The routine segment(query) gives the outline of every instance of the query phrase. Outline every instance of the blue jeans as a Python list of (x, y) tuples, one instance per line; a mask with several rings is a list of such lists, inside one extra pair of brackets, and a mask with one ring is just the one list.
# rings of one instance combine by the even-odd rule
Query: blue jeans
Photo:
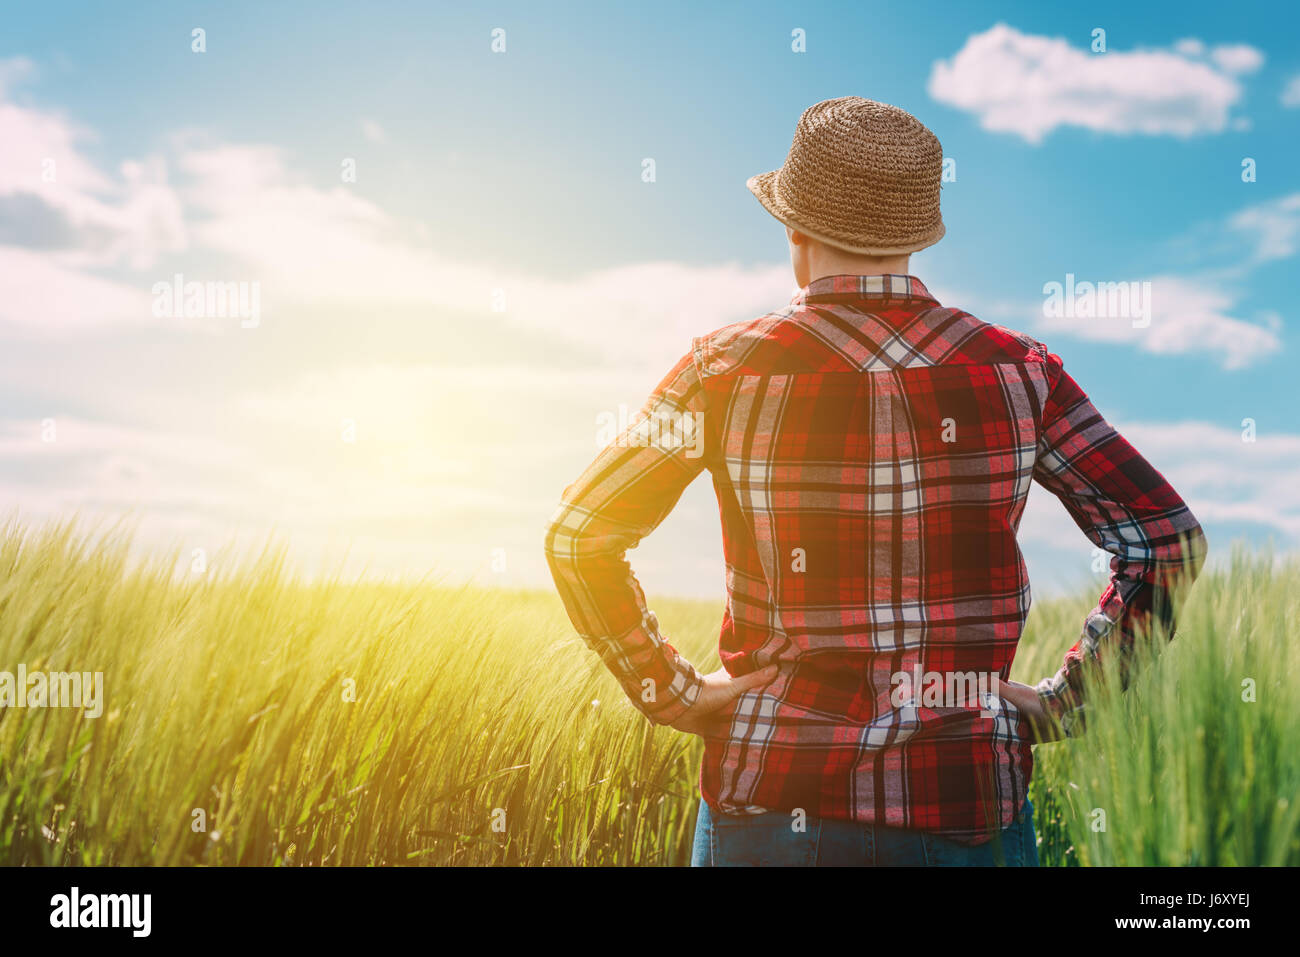
[(926, 832), (833, 819), (806, 818), (804, 830), (794, 831), (792, 815), (778, 810), (755, 815), (714, 815), (701, 799), (691, 862), (695, 866), (1038, 866), (1032, 804), (1027, 798), (1016, 819), (989, 842), (972, 847)]

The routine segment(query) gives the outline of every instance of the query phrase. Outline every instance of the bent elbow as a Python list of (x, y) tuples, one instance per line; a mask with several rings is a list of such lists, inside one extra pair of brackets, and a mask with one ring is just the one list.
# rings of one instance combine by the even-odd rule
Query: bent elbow
[(1176, 550), (1176, 562), (1181, 568), (1182, 572), (1190, 578), (1195, 578), (1203, 568), (1208, 554), (1208, 539), (1202, 526), (1188, 511), (1189, 521), (1186, 527), (1180, 530)]
[(1189, 551), (1189, 561), (1195, 574), (1199, 573), (1205, 563), (1208, 553), (1208, 539), (1202, 527), (1198, 523), (1195, 527), (1193, 534), (1189, 536), (1187, 547)]
[(543, 543), (544, 554), (551, 568), (556, 569), (558, 562), (571, 561), (574, 554), (575, 535), (571, 515), (572, 509), (568, 502), (562, 500), (557, 506), (545, 525)]

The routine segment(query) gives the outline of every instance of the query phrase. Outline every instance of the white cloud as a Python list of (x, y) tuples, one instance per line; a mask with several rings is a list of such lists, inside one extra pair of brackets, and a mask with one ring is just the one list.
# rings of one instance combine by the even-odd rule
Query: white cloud
[(65, 517), (76, 511), (120, 515), (152, 503), (166, 511), (197, 512), (237, 508), (242, 502), (241, 490), (229, 480), (232, 473), (250, 470), (258, 463), (240, 447), (180, 432), (94, 421), (74, 416), (52, 415), (54, 430), (51, 442), (43, 436), (44, 420), (0, 420), (0, 458), (11, 492), (10, 501), (20, 502), (25, 510), (53, 518)]
[[(1046, 315), (1047, 292), (1038, 303), (1024, 300), (976, 301), (942, 292), (939, 300), (954, 305), (968, 304), (974, 314), (988, 321), (1004, 323), (1049, 340), (1055, 336), (1124, 344), (1155, 355), (1210, 355), (1225, 369), (1243, 369), (1282, 350), (1283, 318), (1272, 310), (1247, 314), (1237, 290), (1226, 283), (1226, 279), (1243, 280), (1261, 263), (1293, 257), (1300, 248), (1300, 193), (1293, 193), (1246, 207), (1222, 221), (1202, 224), (1186, 239), (1199, 249), (1212, 248), (1216, 271), (1203, 270), (1197, 275), (1162, 275), (1145, 278), (1150, 284), (1150, 323), (1139, 308), (1122, 315)], [(1123, 281), (1139, 291), (1138, 308), (1143, 304), (1140, 276), (1074, 276), (1077, 303), (1080, 282), (1093, 284)], [(1054, 276), (1047, 280), (1064, 287), (1067, 277)]]
[[(1209, 353), (1226, 369), (1240, 369), (1281, 350), (1281, 320), (1272, 314), (1257, 322), (1242, 318), (1234, 295), (1221, 287), (1198, 279), (1167, 275), (1150, 278), (1150, 321), (1142, 316), (1081, 317), (1077, 316), (1047, 317), (1040, 309), (1034, 317), (1032, 331), (1043, 336), (1063, 335), (1084, 340), (1131, 344), (1145, 352), (1161, 355)], [(1078, 277), (1076, 283), (1089, 277)]]
[(294, 176), (277, 151), (261, 147), (224, 146), (184, 152), (178, 161), (190, 177), (181, 194), (199, 216), (190, 229), (197, 244), (245, 261), (276, 300), (308, 303), (417, 304), (473, 313), (488, 313), (497, 289), (503, 296), (507, 319), (597, 348), (614, 361), (671, 361), (686, 351), (690, 338), (731, 321), (752, 318), (789, 299), (792, 281), (788, 267), (697, 266), (668, 262), (620, 266), (560, 280), (451, 260), (439, 255), (403, 223), (344, 187), (316, 188)]
[[(28, 205), (12, 228), (17, 230), (43, 228), (48, 234), (52, 223), (63, 241), (50, 253), (66, 265), (106, 266), (122, 263), (133, 268), (146, 268), (162, 255), (184, 247), (184, 228), (179, 200), (166, 181), (166, 164), (160, 156), (124, 162), (113, 176), (102, 172), (83, 153), (81, 144), (95, 139), (93, 133), (57, 112), (20, 106), (0, 99), (0, 199), (23, 199)], [(0, 71), (0, 96), (7, 76), (27, 74), (27, 69), (17, 70), (11, 65)]]
[(11, 58), (0, 58), (0, 96), (5, 95), (8, 90), (35, 75), (35, 66), (32, 61), (24, 57), (13, 57)]
[[(1137, 285), (1138, 304), (1145, 302), (1139, 283), (1150, 282), (1150, 322), (1136, 309), (1125, 315), (1045, 315), (1046, 292), (1040, 301), (1015, 300), (981, 301), (964, 295), (935, 290), (942, 303), (966, 308), (982, 320), (1009, 325), (1044, 341), (1050, 348), (1056, 337), (1127, 345), (1151, 355), (1207, 355), (1227, 370), (1243, 369), (1281, 351), (1282, 319), (1272, 312), (1246, 319), (1235, 292), (1210, 280), (1168, 275), (1140, 279), (1130, 278), (1123, 281)], [(1073, 281), (1076, 292), (1082, 283), (1119, 282), (1117, 277), (1076, 276)], [(1064, 286), (1065, 276), (1050, 280)]]
[[(0, 318), (55, 332), (107, 321), (150, 319), (142, 294), (172, 271), (158, 266), (167, 254), (184, 251), (241, 262), (246, 274), (186, 278), (259, 281), (266, 305), (353, 305), (370, 309), (399, 304), (472, 313), (488, 313), (497, 289), (504, 293), (507, 319), (594, 347), (616, 362), (669, 363), (688, 348), (689, 338), (730, 321), (756, 316), (789, 297), (791, 282), (787, 267), (694, 266), (674, 263), (645, 263), (558, 280), (452, 260), (433, 251), (427, 233), (388, 213), (343, 185), (319, 188), (294, 172), (282, 151), (270, 146), (196, 143), (194, 136), (177, 136), (170, 155), (123, 164), (117, 177), (103, 173), (81, 153), (79, 144), (92, 136), (56, 114), (0, 102), (0, 138), (10, 147), (0, 154), (0, 198), (18, 196), (48, 212), (46, 233), (73, 237), (58, 248), (36, 248), (34, 217), (27, 217), (28, 246), (21, 235), (0, 246)], [(140, 286), (104, 279), (87, 270), (114, 265), (137, 272)], [(44, 157), (56, 158), (56, 181), (45, 184), (39, 174)]]
[(1243, 74), (1255, 72), (1264, 64), (1264, 55), (1257, 49), (1245, 44), (1218, 45), (1210, 51), (1210, 59), (1226, 72), (1234, 74)]
[(1300, 73), (1290, 78), (1287, 82), (1280, 97), (1280, 101), (1283, 106), (1287, 108), (1295, 108), (1300, 107)]
[(1221, 132), (1229, 126), (1231, 108), (1242, 98), (1242, 88), (1235, 76), (1259, 67), (1263, 55), (1244, 45), (1218, 46), (1203, 60), (1204, 44), (1194, 39), (1181, 40), (1172, 50), (1113, 51), (1097, 54), (1072, 46), (1066, 39), (1026, 34), (1002, 23), (971, 37), (952, 58), (934, 63), (927, 90), (937, 101), (977, 114), (984, 129), (1015, 134), (1035, 145), (1057, 127), (1074, 126), (1106, 133), (1186, 136)]
[(1253, 261), (1260, 262), (1288, 258), (1295, 255), (1300, 239), (1300, 192), (1291, 194), (1246, 208), (1230, 218), (1228, 224), (1230, 228), (1246, 235), (1251, 242), (1253, 249)]
[(386, 132), (379, 123), (371, 119), (364, 119), (361, 124), (362, 132), (366, 140), (375, 144), (386, 142), (387, 138)]
[(1129, 423), (1119, 429), (1175, 485), (1199, 519), (1206, 524), (1249, 524), (1278, 531), (1293, 541), (1300, 541), (1300, 484), (1293, 479), (1300, 471), (1300, 435), (1275, 430), (1275, 424), (1293, 425), (1277, 407), (1265, 406), (1257, 409), (1245, 408), (1241, 414), (1256, 419), (1255, 441), (1243, 441), (1243, 428), (1196, 421), (1177, 423)]
[(0, 321), (17, 324), (34, 333), (49, 334), (65, 334), (101, 324), (151, 322), (150, 301), (144, 289), (97, 277), (82, 270), (61, 264), (57, 257), (17, 248), (0, 247)]
[[(115, 176), (106, 174), (85, 156), (81, 145), (94, 139), (94, 133), (54, 111), (25, 107), (0, 98), (0, 213), (3, 217), (0, 241), (0, 321), (20, 324), (43, 334), (82, 329), (97, 324), (149, 320), (148, 303), (143, 288), (103, 277), (91, 271), (103, 267), (145, 268), (185, 244), (180, 202), (166, 182), (165, 163), (158, 157), (122, 163)], [(34, 72), (29, 60), (0, 60), (0, 96)]]

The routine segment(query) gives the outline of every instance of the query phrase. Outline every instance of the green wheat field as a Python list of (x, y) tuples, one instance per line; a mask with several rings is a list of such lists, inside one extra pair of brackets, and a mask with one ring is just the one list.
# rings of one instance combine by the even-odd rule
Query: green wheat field
[[(645, 722), (571, 629), (556, 596), (539, 592), (294, 580), (277, 551), (202, 577), (178, 577), (174, 555), (147, 566), (131, 560), (126, 532), (87, 536), (68, 525), (34, 532), (12, 521), (0, 534), (0, 671), (103, 671), (106, 703), (93, 721), (70, 709), (0, 707), (0, 865), (681, 865), (687, 863), (695, 813), (699, 739)], [(1189, 596), (1176, 638), (1156, 660), (1142, 662), (1127, 695), (1099, 693), (1084, 739), (1038, 746), (1032, 790), (1042, 863), (1049, 865), (1296, 865), (1300, 860), (1300, 565), (1238, 550), (1222, 571), (1204, 573)], [(1033, 682), (1055, 669), (1094, 598), (1089, 594), (1035, 605), (1012, 677)], [(653, 603), (667, 634), (700, 667), (713, 671), (720, 603), (661, 600)]]

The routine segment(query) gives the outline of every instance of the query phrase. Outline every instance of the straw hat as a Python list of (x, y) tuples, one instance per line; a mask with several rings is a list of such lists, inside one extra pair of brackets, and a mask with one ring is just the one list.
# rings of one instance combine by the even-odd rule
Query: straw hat
[(936, 136), (908, 112), (887, 104), (852, 96), (821, 101), (805, 110), (799, 120), (789, 153), (781, 169), (751, 177), (746, 185), (773, 216), (795, 230), (849, 252), (880, 255), (914, 252), (936, 243), (946, 233), (939, 210), (943, 152)]

